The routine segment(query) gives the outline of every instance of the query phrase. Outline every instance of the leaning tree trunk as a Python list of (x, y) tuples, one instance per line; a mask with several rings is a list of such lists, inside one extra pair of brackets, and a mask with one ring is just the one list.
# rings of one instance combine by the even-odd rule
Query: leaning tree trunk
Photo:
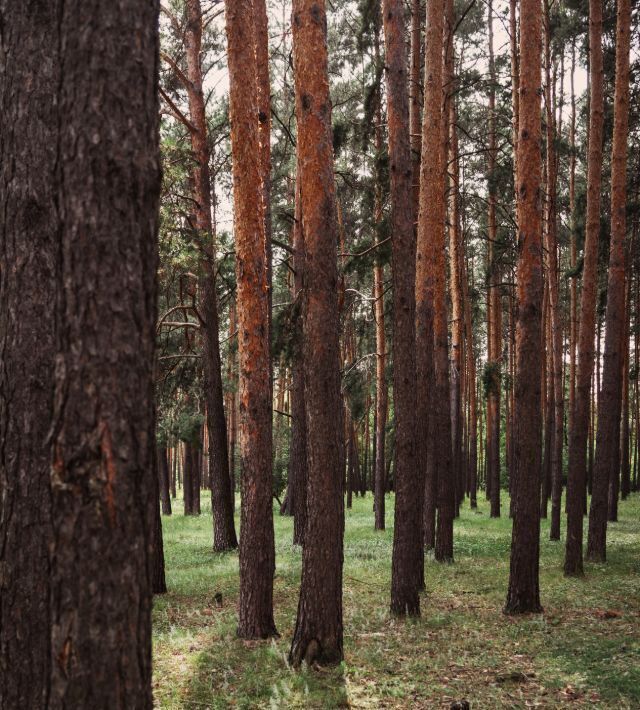
[[(629, 63), (631, 8), (629, 0), (618, 0), (617, 9), (616, 68), (611, 187), (611, 232), (608, 279), (605, 343), (602, 388), (598, 400), (598, 420), (590, 513), (587, 558), (593, 561), (606, 561), (607, 508), (610, 479), (614, 476), (619, 481), (619, 433), (622, 394), (623, 340), (626, 319), (625, 296), (626, 181), (629, 102)], [(617, 503), (617, 490), (614, 484), (613, 491)]]
[[(3, 707), (151, 707), (151, 573), (154, 506), (157, 502), (153, 463), (155, 442), (153, 361), (155, 336), (158, 202), (160, 187), (157, 89), (158, 3), (124, 0), (117, 4), (3, 3), (0, 14), (3, 67), (1, 78), (0, 257), (0, 333), (3, 365), (0, 370), (1, 506), (0, 703)], [(118, 96), (104, 112), (105, 96)]]
[[(603, 125), (604, 98), (603, 89), (602, 19), (602, 0), (590, 0), (589, 11), (590, 81), (590, 107), (587, 179), (586, 234), (585, 240), (582, 294), (581, 298), (578, 343), (578, 362), (574, 405), (569, 442), (567, 494), (567, 534), (564, 567), (565, 575), (580, 577), (583, 573), (583, 518), (585, 502), (586, 468), (586, 458), (590, 413), (590, 396), (593, 367), (595, 318), (596, 314), (598, 248), (600, 219)], [(606, 491), (604, 497), (606, 525)], [(607, 476), (604, 486), (609, 486)]]
[(335, 193), (328, 70), (326, 10), (324, 0), (294, 0), (292, 17), (298, 138), (297, 144), (305, 250), (305, 289), (303, 297), (305, 400), (307, 411), (307, 451), (308, 459), (307, 514), (300, 595), (290, 660), (297, 667), (301, 662), (338, 663), (343, 658), (342, 582), (344, 510), (342, 483), (344, 467), (342, 408), (340, 386), (340, 363), (338, 303), (337, 236), (337, 210)]
[(383, 0), (383, 11), (387, 74), (389, 157), (391, 180), (391, 202), (393, 233), (392, 252), (394, 361), (393, 380), (395, 423), (395, 480), (396, 500), (392, 564), (391, 613), (417, 615), (420, 611), (419, 593), (423, 575), (423, 561), (421, 531), (422, 506), (420, 493), (423, 489), (423, 470), (417, 465), (416, 434), (415, 285), (415, 242), (413, 220), (412, 180), (408, 98), (406, 92), (407, 76), (404, 40), (404, 9), (402, 0)]
[(233, 168), (239, 369), (241, 492), (240, 582), (238, 635), (242, 638), (266, 638), (277, 634), (273, 617), (273, 581), (275, 570), (275, 550), (272, 501), (272, 410), (270, 360), (268, 277), (260, 155), (254, 22), (252, 0), (235, 0), (226, 3), (226, 24), (230, 86), (230, 113)]
[(540, 521), (539, 513), (541, 422), (541, 332), (543, 287), (542, 262), (541, 177), (541, 131), (539, 86), (541, 79), (541, 58), (540, 54), (542, 17), (540, 0), (521, 0), (520, 67), (520, 110), (517, 155), (517, 212), (519, 253), (517, 274), (518, 292), (518, 316), (516, 336), (517, 355), (515, 388), (514, 483), (514, 510), (509, 583), (505, 611), (512, 614), (541, 611), (539, 589), (539, 543)]

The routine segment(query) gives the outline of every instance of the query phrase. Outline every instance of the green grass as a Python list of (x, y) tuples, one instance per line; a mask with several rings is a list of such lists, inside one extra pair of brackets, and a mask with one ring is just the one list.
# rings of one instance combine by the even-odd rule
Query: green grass
[[(301, 551), (292, 545), (292, 519), (275, 515), (277, 566), (275, 582), (275, 617), (281, 639), (264, 642), (242, 642), (235, 637), (238, 584), (238, 554), (215, 554), (211, 551), (212, 527), (210, 508), (206, 503), (200, 518), (184, 518), (179, 501), (174, 501), (174, 516), (163, 518), (168, 594), (156, 598), (154, 613), (154, 687), (156, 703), (160, 708), (449, 708), (453, 700), (468, 699), (473, 709), (554, 707), (640, 708), (640, 499), (637, 495), (620, 505), (620, 522), (609, 525), (608, 564), (587, 566), (584, 580), (564, 579), (561, 568), (564, 545), (548, 541), (548, 521), (542, 523), (541, 591), (544, 614), (520, 618), (506, 617), (501, 611), (507, 585), (511, 523), (508, 518), (489, 520), (487, 502), (481, 501), (478, 513), (465, 506), (455, 525), (455, 565), (439, 565), (428, 555), (425, 570), (427, 591), (422, 600), (422, 616), (419, 620), (398, 621), (388, 615), (392, 541), (392, 499), (387, 504), (387, 532), (374, 533), (371, 495), (356, 500), (346, 516), (344, 588), (345, 661), (339, 668), (292, 670), (286, 662), (297, 606)], [(215, 594), (222, 593), (222, 606), (216, 604)]]

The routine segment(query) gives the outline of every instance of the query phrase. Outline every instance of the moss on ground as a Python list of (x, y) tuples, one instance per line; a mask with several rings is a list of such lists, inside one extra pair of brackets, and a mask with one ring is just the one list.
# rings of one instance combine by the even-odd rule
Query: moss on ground
[(393, 501), (387, 503), (387, 532), (373, 532), (372, 497), (356, 499), (346, 518), (344, 584), (345, 662), (338, 668), (292, 670), (287, 663), (297, 604), (301, 551), (292, 545), (292, 519), (275, 515), (277, 562), (275, 585), (275, 616), (281, 639), (264, 642), (242, 642), (235, 637), (238, 572), (237, 554), (216, 554), (211, 551), (212, 529), (210, 505), (205, 504), (200, 518), (184, 518), (179, 500), (174, 502), (174, 516), (163, 518), (168, 594), (156, 598), (154, 612), (154, 692), (158, 708), (449, 708), (454, 700), (468, 699), (472, 709), (558, 707), (640, 708), (640, 498), (636, 495), (620, 505), (620, 522), (609, 525), (608, 564), (587, 566), (584, 580), (565, 579), (562, 574), (563, 541), (550, 543), (548, 521), (542, 521), (541, 591), (544, 614), (521, 618), (506, 617), (501, 611), (507, 584), (511, 524), (508, 518), (490, 519), (485, 500), (476, 513), (465, 505), (455, 525), (455, 564), (442, 566), (426, 556), (426, 587), (420, 620), (398, 621), (388, 615), (392, 541)]

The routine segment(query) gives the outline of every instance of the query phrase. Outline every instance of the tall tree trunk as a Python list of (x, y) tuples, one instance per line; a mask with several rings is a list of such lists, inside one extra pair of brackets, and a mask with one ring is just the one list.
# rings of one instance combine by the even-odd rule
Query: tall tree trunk
[(422, 38), (422, 23), (423, 13), (421, 0), (411, 0), (411, 22), (409, 96), (409, 129), (412, 172), (412, 202), (413, 214), (412, 221), (415, 229), (419, 215), (420, 173), (422, 134), (421, 117), (421, 101), (422, 79), (421, 75), (423, 43)]
[(307, 452), (307, 432), (304, 374), (303, 333), (303, 320), (302, 305), (303, 299), (305, 251), (300, 189), (300, 172), (298, 164), (296, 176), (295, 219), (293, 232), (294, 266), (294, 288), (295, 318), (293, 326), (294, 336), (292, 371), (291, 411), (292, 416), (290, 458), (290, 491), (293, 495), (294, 521), (294, 531), (293, 540), (294, 544), (304, 545), (307, 511), (307, 473), (308, 469)]
[(575, 398), (577, 337), (578, 333), (578, 311), (577, 276), (575, 272), (577, 265), (577, 238), (575, 180), (576, 174), (576, 111), (575, 88), (575, 39), (571, 46), (571, 73), (570, 77), (571, 103), (570, 142), (569, 200), (571, 234), (570, 239), (570, 267), (572, 274), (570, 281), (570, 345), (568, 430), (572, 430)]
[[(374, 308), (376, 343), (376, 458), (374, 463), (375, 469), (375, 518), (374, 525), (376, 530), (385, 530), (385, 442), (388, 402), (388, 392), (386, 380), (386, 348), (384, 302), (384, 266), (377, 253), (374, 264)], [(380, 243), (380, 234), (383, 216), (382, 197), (382, 177), (377, 169), (375, 192), (375, 209), (376, 243)], [(376, 110), (375, 145), (377, 156), (382, 154), (382, 103), (381, 86), (378, 86), (378, 96)], [(377, 27), (375, 39), (376, 61), (380, 64), (378, 28)]]
[(517, 352), (515, 406), (514, 466), (515, 470), (514, 493), (515, 497), (509, 583), (505, 611), (511, 614), (541, 611), (539, 589), (539, 494), (540, 486), (541, 400), (539, 373), (541, 369), (541, 313), (543, 290), (542, 264), (541, 175), (541, 132), (539, 87), (541, 80), (541, 39), (542, 17), (540, 0), (520, 0), (520, 112), (517, 151), (518, 178), (517, 182), (518, 261), (518, 317), (516, 337)]
[[(157, 107), (158, 4), (126, 1), (118, 4), (64, 6), (64, 2), (2, 4), (0, 16), (3, 69), (0, 75), (0, 158), (0, 345), (3, 351), (0, 372), (0, 540), (1, 593), (0, 610), (0, 704), (3, 708), (120, 707), (151, 708), (151, 633), (153, 506), (159, 504), (153, 463), (155, 443), (153, 371), (156, 309), (157, 223), (160, 180)], [(104, 96), (121, 97), (104, 113)]]
[[(596, 310), (598, 245), (600, 221), (604, 96), (603, 89), (602, 20), (602, 0), (589, 0), (590, 92), (589, 141), (588, 148), (586, 230), (578, 344), (578, 366), (576, 376), (576, 387), (572, 426), (570, 433), (567, 492), (567, 533), (564, 569), (566, 575), (580, 577), (583, 573), (583, 521), (586, 474), (586, 454), (590, 412), (590, 391), (593, 368), (594, 334)], [(604, 498), (605, 522), (606, 526), (606, 488)]]
[[(156, 446), (153, 464), (155, 472), (154, 490), (153, 521), (152, 528), (153, 532), (152, 543), (151, 584), (153, 594), (162, 594), (167, 592), (165, 573), (164, 550), (163, 543), (162, 520), (160, 507), (161, 493), (160, 493), (162, 474), (159, 469), (160, 461), (159, 455), (160, 451)], [(165, 466), (166, 464), (166, 449), (164, 449), (165, 457)]]
[(265, 168), (261, 161), (256, 75), (259, 71), (256, 62), (253, 0), (234, 0), (226, 3), (226, 23), (230, 92), (230, 113), (233, 168), (239, 365), (241, 500), (240, 578), (238, 635), (242, 638), (266, 638), (277, 634), (273, 617), (273, 580), (275, 572), (275, 551), (272, 497), (272, 407), (270, 359), (268, 273), (265, 239), (263, 172)]
[[(51, 450), (46, 440), (51, 425), (56, 338), (55, 301), (58, 228), (56, 172), (57, 119), (56, 94), (52, 88), (60, 86), (62, 66), (58, 60), (61, 2), (41, 5), (35, 13), (28, 3), (4, 3), (0, 11), (0, 46), (4, 60), (0, 80), (0, 122), (3, 130), (0, 145), (0, 345), (1, 358), (0, 379), (0, 563), (3, 572), (0, 587), (0, 706), (8, 708), (46, 708), (50, 691), (52, 667), (49, 620), (49, 546), (51, 518), (50, 472)], [(34, 114), (36, 105), (42, 117), (52, 117), (49, 126)]]
[(211, 482), (214, 531), (214, 551), (223, 551), (237, 548), (237, 540), (233, 515), (232, 493), (228, 474), (229, 466), (219, 343), (219, 322), (215, 284), (215, 257), (214, 234), (211, 211), (211, 182), (209, 166), (209, 153), (201, 63), (202, 15), (200, 0), (186, 0), (187, 20), (184, 35), (188, 82), (187, 91), (191, 129), (190, 133), (194, 164), (193, 173), (195, 225), (199, 232), (204, 257), (200, 265), (201, 307), (202, 318), (204, 389), (209, 440), (209, 477)]
[(489, 308), (488, 315), (490, 322), (488, 345), (488, 363), (490, 384), (487, 395), (488, 465), (488, 477), (490, 484), (490, 517), (500, 517), (500, 409), (501, 387), (502, 331), (501, 277), (497, 244), (497, 224), (496, 220), (497, 190), (496, 160), (497, 152), (495, 93), (496, 77), (493, 44), (493, 7), (492, 0), (488, 1), (489, 66), (489, 117), (488, 184), (488, 222)]
[(305, 246), (305, 290), (303, 294), (305, 394), (307, 413), (308, 480), (307, 485), (307, 521), (303, 554), (301, 587), (296, 624), (290, 655), (291, 664), (298, 666), (301, 662), (338, 663), (343, 658), (342, 583), (344, 509), (342, 486), (344, 459), (342, 437), (338, 306), (337, 235), (337, 210), (334, 181), (330, 99), (329, 95), (326, 10), (324, 0), (294, 0), (292, 23), (293, 33), (298, 141), (297, 145)]
[[(622, 500), (626, 500), (631, 490), (630, 465), (629, 454), (630, 450), (629, 405), (629, 348), (631, 305), (631, 274), (629, 273), (627, 278), (626, 291), (625, 325), (622, 340), (623, 357), (622, 372), (622, 411), (620, 437), (621, 476), (620, 492)], [(632, 247), (635, 240), (632, 238)]]
[(551, 517), (550, 536), (551, 540), (560, 540), (560, 528), (564, 410), (564, 392), (563, 363), (564, 357), (562, 312), (559, 289), (556, 199), (558, 164), (557, 166), (555, 111), (552, 88), (551, 59), (551, 30), (549, 0), (544, 0), (545, 99), (546, 135), (547, 193), (545, 244), (548, 262), (548, 279), (550, 322), (551, 369), (549, 381), (552, 392), (553, 403), (550, 460), (552, 508)]
[(417, 461), (416, 435), (415, 266), (415, 235), (413, 223), (412, 170), (411, 141), (409, 133), (409, 110), (407, 93), (406, 52), (403, 39), (405, 25), (403, 0), (383, 0), (389, 151), (389, 161), (391, 177), (391, 215), (394, 237), (392, 244), (393, 324), (394, 361), (393, 380), (395, 423), (394, 471), (396, 495), (390, 611), (397, 615), (416, 615), (420, 613), (419, 591), (423, 580), (422, 515), (421, 493), (424, 485), (422, 461)]
[[(623, 355), (622, 341), (625, 330), (625, 294), (626, 184), (629, 101), (629, 64), (631, 9), (630, 0), (618, 0), (617, 9), (616, 44), (616, 66), (613, 137), (611, 163), (612, 167), (611, 184), (611, 227), (602, 390), (598, 398), (598, 421), (593, 478), (593, 488), (589, 518), (589, 530), (587, 552), (588, 559), (595, 561), (606, 561), (607, 497), (610, 479), (619, 480), (619, 431), (621, 410)], [(595, 76), (591, 86), (595, 97)], [(614, 495), (617, 503), (617, 490), (614, 482)], [(592, 130), (591, 139), (595, 136)]]

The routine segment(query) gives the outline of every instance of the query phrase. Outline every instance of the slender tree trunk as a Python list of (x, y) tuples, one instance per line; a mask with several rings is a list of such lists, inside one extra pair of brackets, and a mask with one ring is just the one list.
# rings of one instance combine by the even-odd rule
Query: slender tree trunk
[(576, 142), (575, 138), (576, 124), (575, 75), (575, 39), (571, 46), (571, 73), (570, 77), (571, 97), (570, 150), (569, 191), (569, 202), (571, 233), (570, 240), (570, 268), (573, 275), (570, 280), (570, 354), (569, 377), (569, 403), (568, 430), (572, 430), (575, 398), (577, 337), (578, 333), (577, 288), (577, 276), (575, 272), (577, 264), (577, 240), (575, 182), (576, 172)]
[(259, 132), (257, 75), (260, 71), (256, 62), (253, 0), (236, 0), (226, 3), (226, 25), (230, 90), (230, 113), (233, 168), (239, 364), (241, 503), (240, 580), (238, 635), (242, 638), (266, 638), (277, 634), (273, 617), (273, 580), (275, 572), (275, 552), (272, 497), (272, 397), (270, 359), (268, 273), (264, 213), (264, 167)]
[(561, 510), (564, 401), (563, 361), (564, 357), (562, 312), (559, 288), (556, 199), (558, 165), (557, 164), (555, 113), (552, 91), (551, 58), (551, 30), (549, 6), (549, 0), (544, 0), (544, 8), (545, 92), (547, 187), (547, 221), (545, 237), (548, 263), (548, 279), (550, 322), (551, 369), (549, 381), (551, 389), (553, 403), (550, 460), (552, 511), (551, 515), (550, 538), (557, 541), (560, 537), (560, 516)]
[[(615, 482), (619, 480), (619, 436), (622, 390), (622, 371), (624, 362), (622, 342), (625, 331), (625, 294), (626, 184), (629, 99), (629, 65), (631, 6), (629, 0), (619, 0), (617, 6), (616, 49), (616, 68), (612, 154), (611, 197), (611, 227), (602, 390), (598, 398), (598, 420), (589, 525), (587, 556), (591, 561), (606, 561), (607, 501), (610, 479), (614, 479), (613, 495), (617, 504), (617, 487)], [(595, 76), (592, 85), (595, 96)], [(592, 140), (596, 137), (592, 130)]]
[(344, 458), (342, 439), (338, 305), (337, 236), (337, 209), (335, 192), (328, 71), (326, 9), (324, 0), (294, 0), (292, 21), (295, 70), (296, 108), (298, 123), (298, 154), (305, 249), (305, 288), (303, 300), (305, 391), (307, 414), (308, 481), (307, 486), (307, 522), (303, 552), (302, 579), (296, 624), (290, 655), (291, 664), (298, 666), (302, 662), (339, 663), (343, 656), (342, 589), (344, 508), (342, 485)]
[[(570, 432), (567, 495), (567, 534), (564, 570), (567, 576), (581, 576), (583, 572), (583, 555), (582, 550), (586, 471), (586, 456), (590, 411), (590, 391), (593, 368), (594, 337), (597, 289), (597, 265), (600, 218), (604, 98), (603, 91), (602, 21), (602, 0), (590, 0), (589, 9), (590, 81), (590, 106), (588, 156), (586, 230), (578, 344), (578, 363), (572, 427)], [(604, 498), (605, 521), (606, 526), (606, 487)], [(605, 487), (608, 481), (608, 475), (605, 480)]]
[(497, 224), (496, 220), (497, 190), (496, 162), (497, 150), (495, 97), (496, 77), (493, 44), (493, 7), (492, 0), (488, 1), (489, 66), (489, 104), (488, 197), (489, 302), (490, 334), (488, 344), (488, 366), (490, 373), (490, 385), (487, 396), (488, 462), (488, 478), (490, 485), (491, 517), (500, 517), (500, 414), (502, 335), (501, 279), (497, 241)]
[[(629, 339), (630, 333), (631, 303), (630, 272), (626, 284), (627, 295), (626, 293), (625, 323), (622, 341), (623, 356), (622, 375), (622, 410), (620, 438), (621, 476), (620, 492), (622, 500), (627, 500), (631, 489), (630, 468), (629, 454), (630, 450), (629, 405)], [(632, 245), (635, 240), (632, 239)]]
[(294, 333), (294, 345), (292, 369), (291, 413), (292, 417), (290, 457), (290, 490), (293, 494), (294, 520), (294, 544), (303, 545), (305, 532), (307, 513), (307, 431), (304, 383), (303, 324), (302, 306), (304, 281), (304, 239), (299, 180), (300, 170), (298, 165), (296, 177), (295, 218), (293, 233), (294, 264), (294, 288), (295, 318), (293, 327)]
[(209, 437), (209, 477), (211, 482), (214, 535), (213, 547), (216, 552), (237, 548), (237, 540), (233, 515), (232, 493), (228, 473), (229, 468), (219, 341), (219, 322), (215, 282), (215, 257), (214, 234), (211, 211), (211, 182), (209, 166), (209, 151), (201, 64), (202, 16), (200, 0), (186, 0), (187, 21), (184, 33), (188, 85), (187, 92), (191, 125), (191, 144), (195, 164), (193, 170), (195, 225), (200, 233), (200, 239), (204, 256), (200, 263), (201, 309), (202, 320), (204, 393), (206, 402), (207, 426)]
[(518, 285), (517, 360), (516, 372), (514, 457), (515, 471), (514, 492), (515, 498), (509, 583), (505, 611), (511, 614), (541, 611), (539, 588), (539, 529), (540, 452), (541, 440), (540, 380), (537, 375), (541, 370), (541, 313), (543, 289), (542, 269), (540, 107), (541, 58), (540, 54), (542, 17), (540, 0), (520, 0), (520, 113), (517, 152), (518, 179), (517, 184), (518, 203), (517, 210), (519, 254), (517, 280)]
[[(375, 518), (374, 525), (376, 530), (385, 530), (385, 442), (388, 402), (388, 392), (386, 380), (386, 348), (384, 302), (384, 266), (377, 254), (374, 264), (374, 308), (376, 343), (376, 426), (375, 493)], [(376, 243), (380, 242), (380, 229), (383, 217), (382, 210), (382, 177), (379, 173), (376, 177), (375, 198)], [(381, 89), (379, 85), (376, 112), (375, 143), (377, 156), (382, 153), (382, 103)], [(378, 29), (376, 29), (375, 43), (376, 61), (380, 63)]]
[(169, 474), (169, 468), (166, 445), (158, 448), (157, 454), (158, 460), (159, 482), (160, 498), (162, 506), (162, 513), (165, 515), (171, 515), (171, 504)]
[(418, 615), (420, 611), (419, 591), (423, 580), (422, 515), (421, 493), (424, 485), (423, 471), (417, 458), (416, 439), (415, 268), (415, 236), (413, 223), (412, 172), (411, 141), (409, 133), (409, 110), (407, 93), (406, 52), (403, 39), (405, 25), (403, 0), (383, 0), (389, 149), (389, 161), (391, 177), (391, 215), (394, 237), (392, 244), (393, 318), (394, 367), (393, 378), (395, 425), (395, 484), (396, 498), (392, 565), (391, 612), (397, 615)]

